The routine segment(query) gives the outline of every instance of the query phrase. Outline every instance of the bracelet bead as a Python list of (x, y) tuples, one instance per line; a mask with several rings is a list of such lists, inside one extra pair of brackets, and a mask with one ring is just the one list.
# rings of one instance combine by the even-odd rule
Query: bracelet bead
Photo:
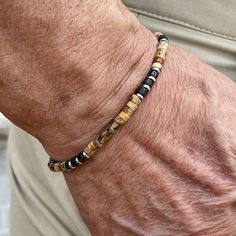
[(150, 88), (154, 85), (155, 81), (153, 79), (149, 78), (146, 78), (148, 79), (144, 80), (144, 84), (148, 85)]
[(137, 93), (136, 94), (142, 101), (144, 98), (141, 94)]
[(139, 105), (141, 103), (141, 99), (135, 94), (133, 94), (131, 98), (132, 101), (137, 105)]
[(65, 165), (66, 162), (65, 161), (61, 162), (60, 167), (60, 168), (62, 171), (67, 172), (68, 170)]
[(77, 157), (79, 162), (82, 163), (83, 163), (87, 160), (89, 159), (89, 155), (87, 155), (87, 153), (83, 151), (84, 152), (80, 152)]
[(154, 58), (154, 61), (159, 63), (162, 64), (163, 64), (164, 60), (164, 59), (158, 56)]
[(132, 100), (128, 102), (127, 105), (127, 106), (135, 112), (138, 108), (138, 104), (137, 106)]
[(169, 42), (169, 40), (166, 35), (162, 34), (158, 37), (158, 39), (159, 41), (163, 40), (167, 40), (165, 41)]
[(136, 91), (137, 93), (142, 95), (144, 98), (148, 93), (148, 89), (144, 88), (146, 87), (140, 86)]
[(85, 147), (84, 151), (90, 156), (92, 156), (97, 150), (93, 143), (93, 141), (92, 141)]
[(156, 79), (157, 78), (159, 74), (158, 70), (155, 70), (153, 67), (152, 70), (149, 72), (148, 76), (152, 76)]
[(128, 114), (123, 111), (122, 111), (117, 115), (124, 121), (123, 124), (129, 120), (130, 119), (130, 115), (129, 117)]
[(72, 167), (76, 167), (80, 165), (76, 160), (77, 156), (75, 156), (71, 159), (71, 163)]
[(152, 65), (153, 70), (155, 67), (155, 71), (157, 69), (159, 69), (159, 74), (162, 67), (162, 64), (157, 62), (154, 62)]
[(132, 116), (135, 111), (134, 111), (127, 105), (122, 109), (130, 118)]

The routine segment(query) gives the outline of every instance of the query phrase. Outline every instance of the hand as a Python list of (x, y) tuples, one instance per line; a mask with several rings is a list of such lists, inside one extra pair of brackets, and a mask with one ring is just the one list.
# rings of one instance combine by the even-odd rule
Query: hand
[(236, 158), (236, 85), (230, 80), (201, 61), (191, 54), (174, 46), (170, 46), (165, 64), (159, 80), (133, 117), (117, 134), (109, 144), (84, 166), (64, 175), (68, 185), (81, 214), (93, 235), (118, 235), (126, 236), (138, 235), (167, 236), (174, 235), (183, 236), (187, 235), (206, 236), (234, 236), (236, 232), (235, 224)]

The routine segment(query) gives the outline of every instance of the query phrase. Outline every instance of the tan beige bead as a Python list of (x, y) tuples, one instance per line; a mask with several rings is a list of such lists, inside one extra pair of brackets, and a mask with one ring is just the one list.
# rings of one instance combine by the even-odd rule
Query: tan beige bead
[(157, 58), (159, 57), (163, 59), (164, 60), (165, 58), (168, 45), (168, 43), (164, 41), (163, 41), (159, 43), (155, 57)]
[(133, 94), (131, 98), (133, 102), (137, 105), (139, 105), (141, 103), (141, 99), (135, 94)]
[(117, 123), (113, 120), (110, 124), (110, 127), (115, 130), (119, 127), (119, 124)]
[(155, 62), (152, 64), (152, 68), (156, 68), (161, 69), (162, 68), (162, 64), (158, 63), (159, 62)]
[(62, 171), (60, 165), (59, 161), (58, 163), (55, 163), (54, 165), (54, 169), (57, 173), (58, 172)]
[(154, 60), (154, 62), (159, 62), (157, 63), (163, 64), (164, 63), (164, 59), (160, 57), (155, 57)]
[(94, 146), (94, 142), (92, 141), (85, 147), (84, 151), (90, 156), (91, 156), (95, 153), (97, 152), (97, 148)]
[(162, 35), (164, 34), (160, 32), (154, 32), (154, 35), (158, 38)]
[(93, 142), (93, 145), (97, 148), (95, 149), (99, 149), (103, 147), (105, 143), (104, 141), (105, 141), (104, 137), (103, 136), (104, 142), (101, 138), (100, 140), (103, 142), (99, 142), (98, 137), (99, 139), (99, 135)]
[(167, 51), (168, 46), (168, 42), (164, 41), (163, 41), (159, 42), (159, 43), (158, 47), (162, 47), (166, 49), (164, 50)]
[(105, 140), (106, 144), (112, 137), (115, 132), (115, 130), (110, 126), (109, 126), (104, 130), (103, 130), (101, 134), (102, 136), (106, 141)]
[(135, 112), (138, 108), (138, 104), (137, 106), (133, 101), (129, 101), (127, 104), (127, 106)]
[(127, 104), (122, 110), (130, 117), (133, 115), (134, 112)]
[(114, 120), (116, 120), (114, 121), (120, 125), (122, 125), (130, 119), (130, 116), (126, 113), (123, 111), (121, 111), (115, 118)]
[(65, 167), (65, 161), (64, 161), (60, 163), (60, 169), (65, 172), (71, 171), (69, 170)]
[(116, 123), (120, 124), (119, 125), (119, 126), (124, 124), (125, 122), (118, 114), (114, 119)]
[(101, 147), (105, 145), (106, 143), (106, 139), (100, 134), (96, 139), (100, 146)]

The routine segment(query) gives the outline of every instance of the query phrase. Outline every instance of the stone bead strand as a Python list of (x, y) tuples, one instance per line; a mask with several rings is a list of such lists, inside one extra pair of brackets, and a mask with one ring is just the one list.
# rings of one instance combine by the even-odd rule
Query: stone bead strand
[(139, 104), (141, 103), (144, 98), (149, 92), (156, 81), (161, 71), (162, 66), (164, 62), (168, 46), (169, 41), (167, 37), (163, 34), (159, 32), (154, 33), (158, 40), (157, 51), (153, 61), (152, 67), (146, 78), (144, 80), (139, 88), (135, 92), (130, 99), (123, 108), (121, 112), (112, 120), (100, 134), (86, 146), (82, 152), (75, 156), (71, 159), (66, 161), (56, 161), (50, 158), (48, 166), (51, 171), (58, 172), (65, 172), (70, 171), (81, 165), (85, 162), (107, 143), (109, 142), (118, 129), (128, 121), (138, 108)]

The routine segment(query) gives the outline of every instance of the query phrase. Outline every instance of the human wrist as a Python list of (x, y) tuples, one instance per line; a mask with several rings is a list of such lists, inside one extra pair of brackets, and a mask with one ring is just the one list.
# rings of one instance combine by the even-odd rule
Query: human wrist
[[(99, 35), (94, 34), (90, 42), (80, 49), (79, 53), (88, 52), (87, 55), (81, 56), (74, 54), (73, 61), (79, 65), (79, 69), (83, 68), (83, 77), (78, 76), (78, 82), (81, 82), (80, 93), (74, 98), (72, 98), (72, 104), (66, 102), (66, 107), (62, 106), (58, 111), (57, 117), (59, 117), (61, 125), (62, 123), (64, 128), (60, 129), (50, 126), (50, 128), (46, 127), (42, 131), (40, 140), (46, 149), (52, 156), (58, 160), (67, 160), (84, 148), (85, 145), (101, 131), (107, 123), (124, 105), (130, 95), (134, 91), (145, 76), (150, 68), (155, 53), (157, 41), (152, 33), (138, 23), (131, 13), (127, 13), (132, 20), (127, 18), (127, 24), (120, 33), (114, 23), (115, 38), (111, 39), (110, 34)], [(63, 97), (59, 104), (64, 104)], [(94, 51), (90, 50), (92, 44)], [(53, 131), (48, 134), (47, 130)], [(63, 94), (63, 90), (58, 93)], [(74, 120), (77, 116), (76, 124)], [(55, 139), (55, 134), (58, 139)]]
[[(1, 81), (4, 86), (0, 87), (6, 99), (1, 102), (1, 111), (17, 125), (39, 139), (49, 153), (58, 158), (68, 158), (80, 150), (119, 110), (150, 68), (155, 51), (156, 40), (152, 33), (139, 24), (137, 20), (124, 6), (120, 1), (102, 1), (99, 8), (91, 1), (82, 1), (76, 7), (76, 1), (71, 1), (61, 6), (62, 1), (57, 2), (54, 8), (49, 7), (55, 3), (48, 1), (40, 5), (35, 2), (14, 0), (22, 9), (21, 13), (16, 8), (3, 4), (2, 8), (7, 7), (7, 15), (2, 15), (5, 29), (2, 45), (4, 45), (3, 57), (10, 55), (2, 64), (3, 74)], [(16, 50), (13, 54), (9, 43), (15, 46)], [(14, 111), (7, 108), (14, 104)], [(25, 93), (25, 89), (29, 89), (30, 93)], [(16, 66), (18, 70), (11, 70)], [(5, 18), (9, 19), (6, 23)]]

